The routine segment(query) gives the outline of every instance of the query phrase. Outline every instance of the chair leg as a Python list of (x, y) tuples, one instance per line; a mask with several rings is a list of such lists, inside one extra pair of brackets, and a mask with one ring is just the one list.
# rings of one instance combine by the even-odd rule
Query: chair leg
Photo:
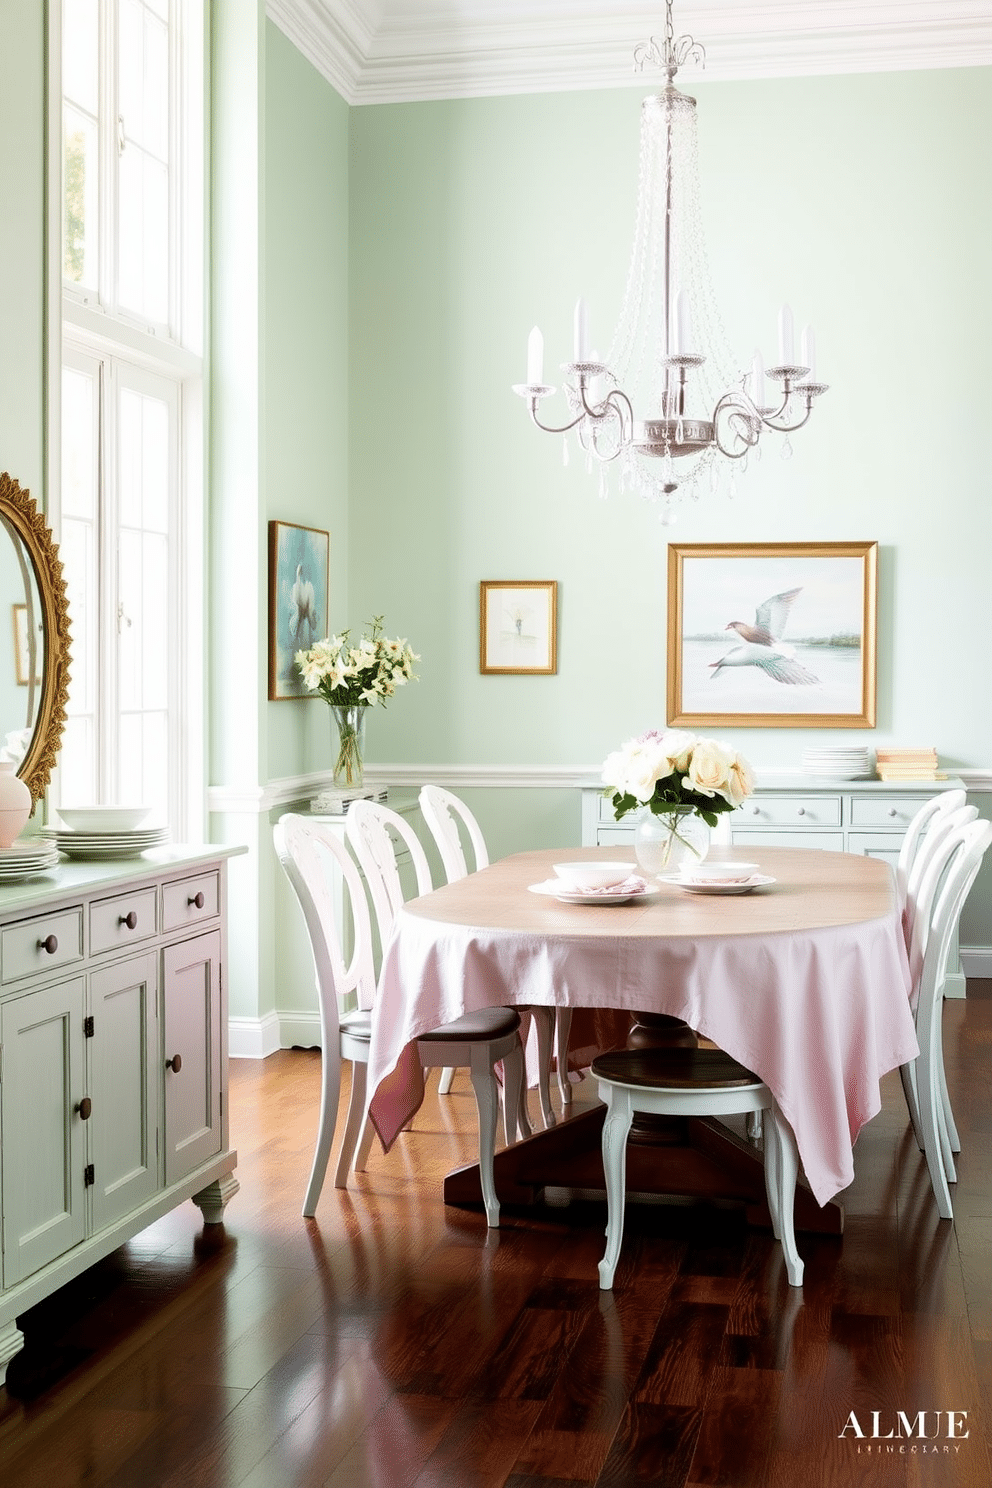
[(552, 1056), (556, 1018), (554, 1009), (538, 1006), (531, 1009), (536, 1035), (538, 1067), (538, 1090), (544, 1128), (549, 1129), (555, 1126), (556, 1118), (552, 1107), (550, 1095), (550, 1066)]
[[(778, 1226), (789, 1284), (794, 1287), (802, 1286), (804, 1266), (796, 1245), (794, 1225), (795, 1192), (798, 1173), (798, 1154), (794, 1134), (778, 1108), (774, 1105), (765, 1123), (766, 1141), (766, 1190), (773, 1217), (777, 1211)], [(769, 1139), (775, 1153), (770, 1169), (767, 1162)]]
[(314, 1217), (322, 1188), (335, 1130), (340, 1092), (340, 1052), (337, 1031), (324, 1037), (321, 1065), (321, 1094), (317, 1141), (302, 1210), (303, 1217)]
[(600, 1094), (608, 1106), (602, 1134), (602, 1150), (608, 1209), (605, 1254), (598, 1267), (600, 1290), (611, 1290), (622, 1243), (625, 1205), (626, 1146), (633, 1115), (630, 1092), (615, 1086), (600, 1086)]
[(450, 1091), (452, 1087), (455, 1070), (453, 1067), (443, 1067), (440, 1073), (438, 1085), (438, 1095), (447, 1095)]
[(763, 1111), (751, 1111), (746, 1114), (746, 1137), (750, 1143), (755, 1144), (761, 1140), (763, 1132)]
[(570, 1105), (572, 1101), (572, 1089), (568, 1071), (568, 1049), (572, 1016), (572, 1008), (558, 1007), (555, 1011), (555, 1055), (558, 1087), (563, 1107)]
[(944, 1118), (944, 1127), (947, 1133), (948, 1145), (952, 1153), (957, 1153), (961, 1151), (961, 1142), (954, 1118), (946, 1082), (946, 1075), (943, 1054), (943, 1030), (941, 1018), (937, 1031), (939, 1043), (937, 1064), (940, 1086), (941, 1102)]
[(365, 1106), (367, 1065), (360, 1061), (352, 1061), (352, 1084), (345, 1128), (339, 1151), (334, 1180), (335, 1188), (346, 1189), (349, 1170), (356, 1158)]
[[(478, 1110), (480, 1178), (488, 1226), (496, 1229), (499, 1225), (499, 1202), (495, 1192), (494, 1175), (494, 1164), (497, 1110), (496, 1079), (485, 1045), (481, 1044), (472, 1052), (471, 1077)], [(504, 1069), (514, 1061), (511, 1054), (504, 1061)], [(514, 1101), (511, 1109), (517, 1110), (517, 1094), (514, 1086)]]
[(924, 1144), (919, 1109), (917, 1073), (917, 1061), (911, 1061), (900, 1067), (900, 1077), (915, 1139), (920, 1150), (924, 1151)]
[(953, 1220), (953, 1209), (941, 1147), (941, 1131), (942, 1115), (939, 1077), (934, 1058), (935, 1029), (933, 1025), (939, 1013), (939, 1007), (933, 1018), (923, 1020), (923, 1026), (918, 1028), (921, 1052), (917, 1064), (917, 1086), (924, 1152), (935, 1198), (941, 1218)]
[[(517, 1140), (532, 1135), (532, 1130), (527, 1109), (527, 1082), (522, 1042), (518, 1042), (516, 1050), (503, 1058), (503, 1087), (502, 1091), (504, 1140), (507, 1146), (514, 1144)], [(516, 1119), (507, 1119), (511, 1112), (516, 1112)]]

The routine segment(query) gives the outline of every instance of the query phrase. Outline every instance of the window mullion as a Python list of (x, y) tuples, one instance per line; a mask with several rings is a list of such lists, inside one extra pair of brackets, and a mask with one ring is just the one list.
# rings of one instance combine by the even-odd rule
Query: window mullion
[(118, 612), (119, 606), (118, 540), (119, 526), (119, 416), (120, 380), (116, 358), (108, 358), (104, 364), (107, 389), (105, 398), (102, 436), (104, 481), (101, 498), (99, 589), (100, 600), (99, 659), (101, 683), (99, 709), (100, 756), (99, 761), (101, 800), (111, 803), (117, 799), (116, 783), (119, 778), (118, 746), (119, 646)]
[(113, 312), (117, 306), (118, 152), (118, 101), (116, 5), (103, 3), (100, 7), (100, 96), (103, 105), (98, 123), (100, 162), (100, 255), (98, 273), (100, 302), (106, 311)]

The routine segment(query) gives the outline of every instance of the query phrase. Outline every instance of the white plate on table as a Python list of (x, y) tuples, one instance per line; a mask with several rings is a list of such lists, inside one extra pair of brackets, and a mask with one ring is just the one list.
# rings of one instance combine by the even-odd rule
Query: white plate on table
[(571, 890), (564, 885), (560, 886), (552, 881), (527, 886), (530, 892), (555, 898), (561, 903), (591, 905), (618, 905), (653, 897), (661, 891), (656, 886), (645, 884), (644, 888), (636, 889), (626, 888), (619, 886), (613, 889), (605, 889), (590, 891)]
[(776, 882), (776, 878), (763, 874), (755, 874), (741, 883), (691, 882), (678, 877), (668, 880), (678, 887), (691, 893), (725, 895), (748, 893), (757, 888), (768, 886)]

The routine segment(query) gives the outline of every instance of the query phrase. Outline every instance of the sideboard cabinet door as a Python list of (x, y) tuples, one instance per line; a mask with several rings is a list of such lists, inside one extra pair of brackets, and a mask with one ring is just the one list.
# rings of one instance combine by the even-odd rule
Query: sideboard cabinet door
[(93, 1037), (87, 1040), (91, 1062), (91, 1150), (94, 1173), (93, 1196), (93, 1228), (97, 1231), (125, 1217), (154, 1195), (159, 1186), (158, 1134), (159, 1032), (156, 1008), (159, 954), (157, 950), (103, 967), (90, 975), (90, 1004), (93, 1015)]
[(85, 1231), (84, 1170), (86, 1163), (86, 1130), (77, 1107), (84, 1096), (84, 978), (78, 978), (0, 1003), (0, 1042), (4, 1056), (0, 1089), (0, 1129), (3, 1135), (2, 1167), (3, 1287), (16, 1284), (82, 1241)]
[(221, 936), (218, 930), (165, 948), (163, 955), (163, 1060), (165, 1067), (165, 1184), (178, 1180), (221, 1150)]

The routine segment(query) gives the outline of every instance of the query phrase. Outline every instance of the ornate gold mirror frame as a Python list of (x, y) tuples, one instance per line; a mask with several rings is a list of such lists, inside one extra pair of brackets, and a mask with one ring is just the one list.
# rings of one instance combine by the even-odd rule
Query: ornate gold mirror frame
[(61, 562), (50, 531), (27, 490), (6, 473), (0, 473), (0, 514), (6, 527), (21, 540), (37, 580), (43, 621), (44, 659), (39, 705), (33, 734), (17, 773), (28, 786), (35, 803), (44, 794), (58, 755), (65, 721), (69, 671), (69, 649), (70, 631), (66, 590)]

